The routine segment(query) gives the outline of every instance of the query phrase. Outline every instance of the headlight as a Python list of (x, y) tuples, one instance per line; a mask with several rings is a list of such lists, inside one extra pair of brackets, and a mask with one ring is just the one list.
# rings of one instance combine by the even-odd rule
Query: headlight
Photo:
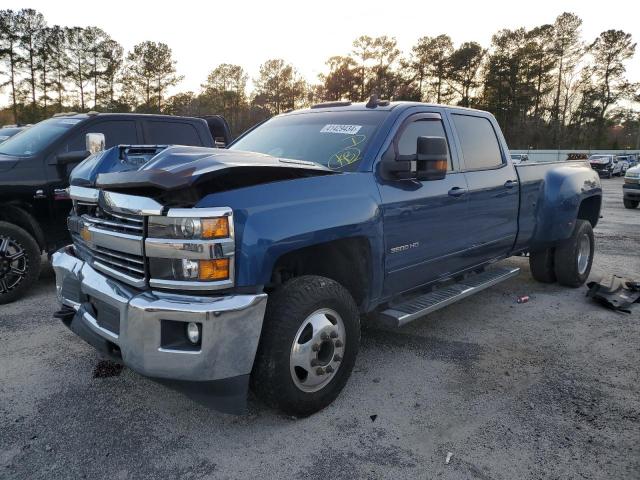
[(216, 239), (229, 237), (229, 222), (227, 216), (212, 218), (171, 217), (157, 216), (149, 216), (148, 233), (148, 237), (153, 238), (184, 239)]
[(197, 260), (187, 259), (150, 258), (149, 263), (151, 278), (155, 279), (200, 282), (210, 282), (230, 280), (230, 258), (204, 259)]
[(625, 177), (630, 178), (636, 178), (640, 177), (640, 172), (630, 172), (628, 171), (625, 176)]
[(166, 216), (148, 216), (147, 235), (145, 242), (145, 254), (148, 260), (151, 287), (182, 289), (214, 289), (227, 288), (234, 284), (234, 266), (233, 261), (235, 250), (232, 209), (225, 207), (195, 209), (170, 209)]

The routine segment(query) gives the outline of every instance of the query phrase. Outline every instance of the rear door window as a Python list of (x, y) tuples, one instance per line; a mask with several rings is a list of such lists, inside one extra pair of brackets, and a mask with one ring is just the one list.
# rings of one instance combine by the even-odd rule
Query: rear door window
[(476, 170), (496, 168), (503, 164), (503, 160), (496, 134), (490, 122), (487, 118), (467, 115), (453, 114), (452, 117), (460, 142), (465, 165), (467, 170)]
[(195, 127), (189, 123), (165, 121), (156, 121), (150, 120), (146, 122), (146, 143), (151, 145), (160, 144), (173, 144), (180, 145), (201, 146), (202, 142)]

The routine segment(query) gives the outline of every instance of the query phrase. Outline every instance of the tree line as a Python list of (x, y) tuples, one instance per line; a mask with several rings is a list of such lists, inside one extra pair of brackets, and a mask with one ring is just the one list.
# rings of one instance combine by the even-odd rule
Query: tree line
[(0, 120), (32, 124), (59, 111), (110, 111), (201, 115), (217, 113), (225, 116), (236, 134), (269, 116), (322, 101), (342, 100), (365, 101), (373, 92), (383, 98), (451, 104), (488, 110), (496, 116), (512, 148), (640, 148), (640, 85), (627, 80), (625, 65), (633, 57), (636, 45), (630, 34), (620, 30), (607, 30), (588, 43), (582, 39), (580, 18), (573, 13), (561, 13), (554, 22), (532, 28), (503, 29), (494, 34), (488, 49), (473, 40), (456, 46), (447, 34), (420, 37), (409, 52), (401, 52), (394, 37), (358, 36), (347, 53), (330, 57), (326, 62), (327, 72), (312, 83), (303, 78), (294, 66), (278, 58), (263, 62), (248, 91), (249, 75), (241, 65), (220, 64), (209, 73), (198, 92), (167, 93), (182, 80), (169, 45), (145, 40), (125, 54), (123, 47), (99, 27), (73, 27), (49, 26), (41, 13), (31, 9), (0, 11), (0, 84), (9, 100), (9, 106), (1, 113)]

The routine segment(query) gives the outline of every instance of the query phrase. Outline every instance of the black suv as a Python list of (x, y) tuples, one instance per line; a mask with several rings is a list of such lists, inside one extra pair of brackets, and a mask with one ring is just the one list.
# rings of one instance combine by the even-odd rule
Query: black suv
[(221, 133), (212, 130), (217, 125), (227, 126), (223, 119), (217, 116), (198, 118), (135, 114), (105, 114), (92, 112), (87, 114), (62, 114), (43, 121), (16, 135), (0, 145), (0, 304), (10, 302), (22, 295), (38, 278), (42, 252), (50, 253), (70, 242), (66, 221), (71, 205), (67, 192), (69, 174), (74, 167), (89, 155), (88, 144), (92, 133), (103, 134), (106, 148), (123, 144), (133, 145), (170, 144), (215, 147), (214, 137), (228, 141), (228, 127)]

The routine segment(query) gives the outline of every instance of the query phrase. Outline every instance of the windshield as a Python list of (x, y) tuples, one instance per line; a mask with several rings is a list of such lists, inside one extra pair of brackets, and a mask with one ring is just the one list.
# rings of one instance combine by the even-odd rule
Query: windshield
[(314, 112), (276, 117), (259, 126), (234, 143), (229, 149), (257, 152), (282, 158), (311, 161), (325, 166), (333, 170), (352, 171), (356, 169), (370, 140), (377, 128), (387, 116), (388, 112), (379, 111), (356, 112), (352, 111), (340, 112), (332, 111), (330, 112)]
[(56, 140), (75, 125), (83, 120), (82, 118), (52, 118), (41, 122), (13, 136), (0, 145), (0, 154), (19, 156), (27, 156), (35, 154), (42, 150), (52, 142)]

